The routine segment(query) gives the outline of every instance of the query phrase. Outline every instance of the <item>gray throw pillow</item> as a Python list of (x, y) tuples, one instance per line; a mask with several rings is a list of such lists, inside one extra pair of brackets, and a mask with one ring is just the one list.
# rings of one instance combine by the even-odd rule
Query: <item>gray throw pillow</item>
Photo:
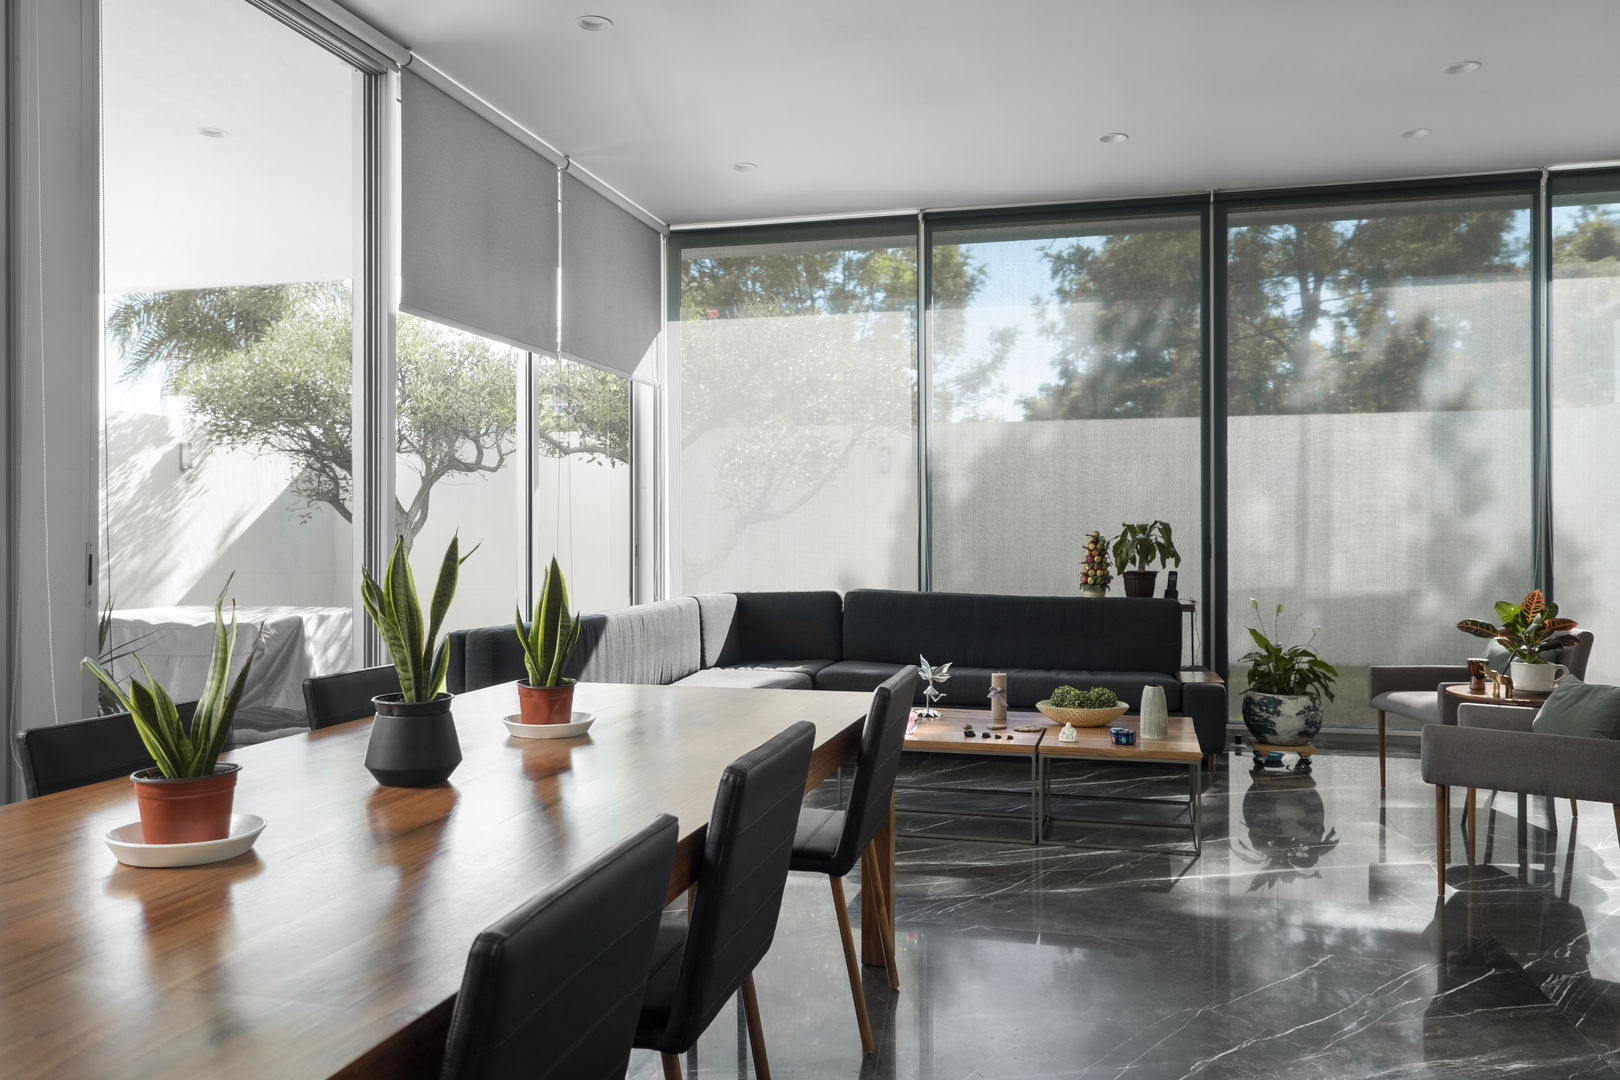
[(1620, 739), (1620, 687), (1585, 683), (1572, 674), (1566, 676), (1559, 682), (1537, 714), (1532, 725), (1534, 732), (1592, 738)]

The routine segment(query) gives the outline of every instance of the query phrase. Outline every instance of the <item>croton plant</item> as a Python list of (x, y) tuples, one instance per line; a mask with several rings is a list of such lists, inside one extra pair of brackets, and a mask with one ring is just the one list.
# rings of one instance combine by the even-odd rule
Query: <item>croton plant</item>
[(1541, 590), (1532, 590), (1519, 604), (1503, 601), (1496, 602), (1495, 609), (1500, 625), (1473, 619), (1462, 620), (1457, 625), (1460, 630), (1477, 637), (1496, 640), (1510, 651), (1514, 660), (1531, 664), (1546, 663), (1544, 654), (1577, 643), (1572, 632), (1579, 625), (1572, 619), (1558, 617), (1558, 605), (1546, 600)]

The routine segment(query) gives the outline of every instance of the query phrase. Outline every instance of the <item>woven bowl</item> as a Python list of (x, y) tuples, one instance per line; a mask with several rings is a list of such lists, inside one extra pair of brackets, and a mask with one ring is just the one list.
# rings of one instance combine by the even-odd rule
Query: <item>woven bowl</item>
[(1078, 727), (1099, 727), (1109, 725), (1129, 711), (1129, 707), (1123, 704), (1105, 708), (1065, 708), (1052, 705), (1048, 699), (1036, 703), (1036, 708), (1045, 716), (1056, 723), (1062, 724), (1066, 723)]

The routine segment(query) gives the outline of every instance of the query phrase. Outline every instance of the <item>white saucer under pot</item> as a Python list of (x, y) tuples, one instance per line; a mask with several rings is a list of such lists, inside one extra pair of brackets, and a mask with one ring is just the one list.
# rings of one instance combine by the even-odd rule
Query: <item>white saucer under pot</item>
[(109, 848), (119, 861), (131, 866), (153, 868), (167, 868), (197, 866), (227, 860), (249, 851), (267, 823), (257, 815), (236, 813), (232, 815), (229, 832), (225, 838), (201, 842), (166, 844), (147, 844), (142, 841), (142, 826), (138, 821), (111, 830), (104, 838)]
[(555, 739), (575, 737), (585, 734), (594, 722), (594, 714), (580, 711), (571, 712), (572, 722), (564, 724), (522, 724), (517, 713), (504, 718), (503, 722), (512, 736), (527, 739)]

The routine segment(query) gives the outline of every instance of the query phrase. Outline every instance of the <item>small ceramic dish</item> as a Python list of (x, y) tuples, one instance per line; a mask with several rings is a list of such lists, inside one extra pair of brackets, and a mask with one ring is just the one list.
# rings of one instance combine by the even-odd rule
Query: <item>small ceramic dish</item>
[(552, 739), (576, 737), (585, 734), (594, 722), (594, 714), (575, 710), (571, 715), (572, 722), (565, 724), (525, 724), (520, 722), (519, 714), (514, 714), (506, 717), (502, 720), (511, 735), (518, 738), (533, 739)]
[(142, 842), (142, 828), (139, 821), (113, 829), (105, 837), (105, 842), (118, 861), (132, 866), (152, 868), (171, 868), (203, 865), (230, 859), (251, 849), (267, 823), (255, 814), (232, 814), (229, 834), (223, 839), (202, 842), (167, 844), (149, 844)]

